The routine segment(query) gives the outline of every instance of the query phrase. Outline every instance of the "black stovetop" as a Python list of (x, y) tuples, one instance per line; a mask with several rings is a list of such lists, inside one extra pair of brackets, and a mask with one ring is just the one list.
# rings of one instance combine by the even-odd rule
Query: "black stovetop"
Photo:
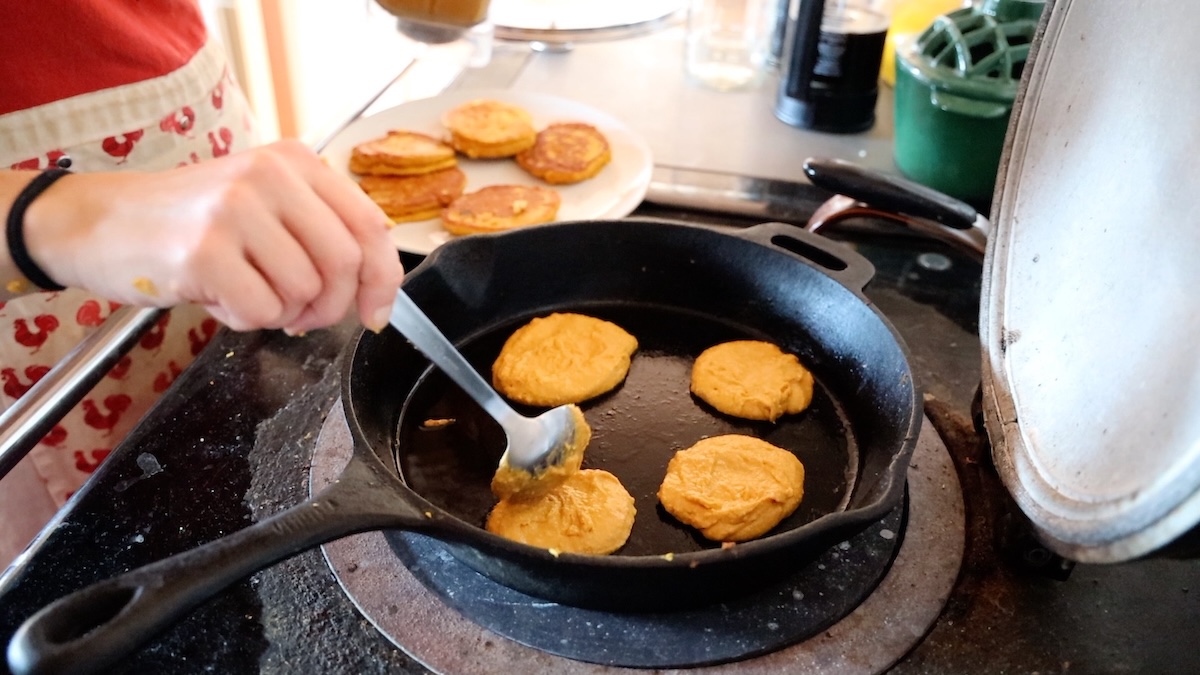
[[(1188, 646), (1200, 623), (1200, 562), (1155, 559), (1114, 566), (1076, 566), (1067, 574), (1029, 540), (989, 467), (986, 450), (971, 423), (971, 404), (979, 379), (980, 353), (977, 334), (980, 265), (936, 243), (904, 237), (836, 234), (877, 265), (877, 274), (866, 293), (903, 335), (913, 355), (913, 369), (927, 395), (927, 413), (952, 453), (966, 494), (968, 531), (964, 568), (948, 604), (926, 638), (894, 667), (893, 673), (1036, 672), (1131, 673), (1200, 672), (1200, 653)], [(38, 541), (31, 553), (0, 580), (0, 637), (5, 643), (26, 617), (53, 599), (86, 585), (207, 542), (303, 501), (308, 491), (308, 463), (321, 422), (337, 400), (341, 349), (356, 330), (348, 324), (292, 339), (276, 331), (240, 334), (223, 330)], [(319, 551), (314, 548), (259, 573), (206, 603), (113, 671), (133, 673), (424, 673), (428, 671), (378, 633), (345, 596)], [(676, 216), (680, 214), (643, 207), (644, 215)]]

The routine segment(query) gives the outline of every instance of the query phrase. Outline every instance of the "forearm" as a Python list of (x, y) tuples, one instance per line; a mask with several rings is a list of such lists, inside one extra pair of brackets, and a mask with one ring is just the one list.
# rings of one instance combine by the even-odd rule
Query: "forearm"
[[(299, 332), (335, 323), (354, 305), (365, 325), (380, 330), (386, 323), (392, 299), (404, 273), (387, 234), (388, 218), (353, 182), (327, 168), (311, 150), (295, 142), (282, 142), (194, 165), (150, 173), (112, 172), (70, 174), (59, 178), (26, 207), (21, 228), (27, 257), (55, 284), (84, 289), (114, 302), (163, 307), (185, 302), (203, 304), (221, 321), (235, 329), (278, 328)], [(19, 271), (5, 241), (0, 249), (0, 300), (37, 290)], [(0, 213), (5, 215), (37, 172), (0, 171)]]

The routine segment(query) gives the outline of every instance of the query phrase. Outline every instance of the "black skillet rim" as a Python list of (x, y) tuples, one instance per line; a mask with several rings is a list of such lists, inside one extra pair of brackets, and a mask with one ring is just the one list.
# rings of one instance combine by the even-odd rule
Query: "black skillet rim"
[[(897, 330), (862, 292), (835, 278), (841, 287), (856, 297), (893, 337), (907, 368), (907, 381), (911, 389), (913, 404), (900, 448), (892, 454), (886, 488), (874, 502), (825, 515), (793, 529), (730, 547), (674, 554), (627, 556), (618, 555), (596, 556), (551, 551), (499, 537), (436, 506), (407, 485), (392, 459), (396, 448), (389, 448), (384, 456), (371, 446), (370, 451), (399, 480), (404, 493), (411, 502), (428, 515), (431, 527), (426, 533), (436, 538), (443, 534), (462, 544), (479, 550), (477, 543), (502, 551), (506, 554), (535, 561), (565, 563), (580, 567), (665, 569), (692, 568), (700, 565), (727, 564), (740, 558), (751, 558), (796, 546), (794, 539), (812, 539), (818, 544), (811, 553), (817, 554), (829, 546), (825, 543), (830, 533), (847, 528), (862, 528), (882, 518), (902, 500), (905, 486), (904, 470), (914, 450), (921, 423), (920, 392), (911, 370), (911, 354)], [(754, 242), (808, 265), (829, 276), (828, 271), (784, 249), (769, 245), (768, 240), (782, 230), (789, 236), (825, 249), (841, 245), (796, 227), (779, 223), (768, 223), (733, 233), (720, 231), (710, 226), (658, 219), (628, 218), (616, 221), (578, 221), (557, 223), (504, 233), (477, 235), (453, 240), (435, 250), (405, 278), (406, 289), (416, 286), (431, 274), (447, 251), (485, 245), (484, 240), (502, 237), (528, 236), (540, 229), (604, 225), (617, 226), (649, 226), (708, 232), (705, 236), (718, 236)], [(355, 445), (369, 446), (355, 410), (350, 373), (360, 351), (379, 336), (364, 329), (349, 342), (343, 356), (342, 400)], [(837, 251), (836, 255), (862, 258), (847, 248)], [(439, 527), (439, 521), (448, 521), (454, 525)], [(462, 536), (463, 526), (471, 534), (467, 539)], [(395, 410), (394, 422), (399, 419), (400, 410)], [(481, 327), (476, 334), (486, 332), (489, 327)]]

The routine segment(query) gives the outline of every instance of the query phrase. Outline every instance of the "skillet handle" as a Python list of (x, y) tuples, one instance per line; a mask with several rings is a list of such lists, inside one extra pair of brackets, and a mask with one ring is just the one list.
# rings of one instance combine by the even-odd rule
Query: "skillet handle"
[(433, 523), (397, 494), (398, 478), (354, 455), (335, 482), (308, 501), (220, 539), (79, 590), (41, 609), (18, 628), (7, 649), (8, 664), (13, 673), (90, 673), (105, 669), (230, 585), (271, 564), (322, 543), (355, 533), (385, 527), (429, 528)]
[(776, 222), (768, 222), (733, 232), (734, 235), (783, 250), (817, 265), (838, 281), (855, 292), (861, 292), (874, 276), (875, 269), (872, 263), (863, 256), (845, 245), (791, 224)]
[(869, 170), (844, 160), (821, 158), (808, 158), (802, 168), (812, 184), (887, 211), (894, 211), (932, 220), (954, 229), (968, 230), (975, 226), (980, 214), (972, 206), (938, 191), (906, 179)]
[(905, 179), (866, 169), (846, 161), (834, 159), (808, 158), (804, 164), (804, 171), (813, 184), (836, 193), (812, 214), (807, 225), (808, 232), (817, 232), (828, 225), (849, 217), (860, 216), (883, 219), (897, 223), (915, 232), (942, 242), (980, 261), (984, 258), (991, 225), (988, 219), (966, 203), (927, 187)]

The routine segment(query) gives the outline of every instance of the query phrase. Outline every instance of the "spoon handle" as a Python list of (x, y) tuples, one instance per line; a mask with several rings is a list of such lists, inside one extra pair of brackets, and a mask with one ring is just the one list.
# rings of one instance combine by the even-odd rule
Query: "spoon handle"
[(491, 416), (506, 428), (520, 417), (460, 353), (402, 289), (396, 292), (389, 323), (457, 384)]

